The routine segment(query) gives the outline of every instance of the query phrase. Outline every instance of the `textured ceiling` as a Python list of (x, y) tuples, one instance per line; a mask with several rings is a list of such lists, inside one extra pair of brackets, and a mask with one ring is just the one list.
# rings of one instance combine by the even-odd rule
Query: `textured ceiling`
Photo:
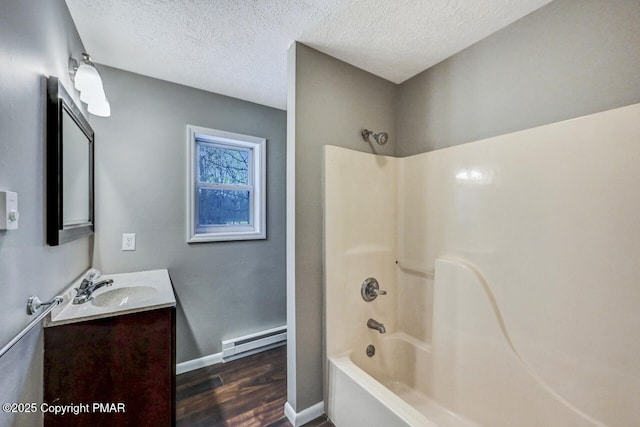
[(282, 109), (286, 109), (287, 49), (293, 41), (299, 41), (351, 64), (396, 83), (400, 83), (542, 6), (552, 0), (241, 0), (65, 0), (85, 46), (95, 62), (153, 77)]

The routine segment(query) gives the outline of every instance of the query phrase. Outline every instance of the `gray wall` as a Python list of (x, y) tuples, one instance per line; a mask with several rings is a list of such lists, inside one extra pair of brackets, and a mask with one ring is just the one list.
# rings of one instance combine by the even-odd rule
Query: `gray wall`
[[(67, 67), (69, 56), (80, 58), (83, 46), (63, 0), (3, 0), (0, 4), (0, 190), (18, 191), (20, 215), (20, 229), (12, 231), (0, 231), (0, 347), (4, 345), (32, 319), (25, 314), (26, 301), (30, 295), (37, 295), (43, 300), (53, 297), (87, 269), (90, 263), (90, 239), (84, 239), (56, 247), (48, 247), (45, 242), (44, 217), (44, 145), (44, 90), (41, 76), (52, 75), (59, 77), (67, 89), (72, 89)], [(42, 329), (37, 327), (0, 360), (0, 402), (42, 402)], [(15, 416), (0, 411), (0, 426), (35, 426), (43, 424), (41, 414)]]
[[(288, 401), (297, 413), (323, 400), (322, 390), (323, 324), (323, 267), (322, 252), (323, 232), (322, 199), (322, 177), (323, 145), (329, 144), (366, 152), (374, 152), (386, 155), (394, 155), (396, 148), (396, 85), (299, 43), (289, 49), (295, 49), (295, 55), (290, 55), (290, 60), (295, 60), (295, 109), (288, 112), (289, 135), (296, 135), (287, 143), (295, 146), (295, 281), (286, 283), (288, 287), (295, 286), (295, 315), (289, 316), (288, 323), (295, 322), (295, 352), (290, 352), (295, 358), (295, 373), (289, 372), (289, 381), (295, 381), (295, 387), (289, 386)], [(385, 146), (372, 145), (363, 141), (359, 131), (364, 128), (387, 131), (390, 135), (389, 142)]]
[(406, 156), (576, 117), (617, 107), (640, 102), (640, 3), (636, 0), (557, 0), (400, 85), (398, 109), (399, 156)]
[[(108, 118), (90, 117), (96, 134), (96, 240), (94, 264), (105, 273), (168, 268), (178, 301), (177, 358), (181, 362), (220, 352), (220, 340), (286, 324), (285, 235), (285, 206), (286, 112), (104, 66), (99, 66), (113, 114)], [(267, 138), (267, 240), (186, 244), (186, 149), (186, 124)], [(121, 252), (121, 237), (124, 232), (137, 234), (137, 249), (132, 252)]]

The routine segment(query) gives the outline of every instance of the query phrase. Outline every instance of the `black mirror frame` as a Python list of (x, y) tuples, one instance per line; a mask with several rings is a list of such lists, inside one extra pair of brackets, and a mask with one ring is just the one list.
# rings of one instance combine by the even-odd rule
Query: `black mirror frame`
[[(94, 231), (94, 146), (95, 136), (93, 130), (82, 113), (57, 77), (49, 76), (46, 80), (46, 235), (47, 243), (51, 246), (57, 246), (74, 240), (93, 235)], [(64, 228), (63, 223), (63, 142), (63, 114), (65, 110), (88, 139), (89, 145), (89, 222)]]

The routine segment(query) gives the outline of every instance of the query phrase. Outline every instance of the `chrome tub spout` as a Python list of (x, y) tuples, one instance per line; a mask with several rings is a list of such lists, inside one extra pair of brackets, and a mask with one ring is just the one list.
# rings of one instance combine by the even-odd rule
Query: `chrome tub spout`
[(386, 331), (385, 326), (381, 323), (373, 319), (369, 319), (367, 322), (367, 327), (371, 329), (377, 330), (378, 332), (382, 334), (386, 333)]

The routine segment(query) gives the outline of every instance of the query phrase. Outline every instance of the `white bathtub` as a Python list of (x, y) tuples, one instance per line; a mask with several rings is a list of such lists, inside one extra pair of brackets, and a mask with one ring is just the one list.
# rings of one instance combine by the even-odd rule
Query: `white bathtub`
[(429, 381), (430, 347), (402, 333), (396, 333), (378, 337), (373, 342), (376, 348), (376, 353), (372, 358), (366, 355), (366, 344), (349, 353), (329, 358), (328, 416), (339, 427), (383, 427), (410, 426), (471, 427), (475, 424), (448, 410), (430, 397), (428, 387)]
[[(597, 427), (638, 425), (626, 421), (608, 423), (597, 419), (553, 388), (518, 351), (508, 333), (503, 317), (498, 309), (489, 285), (473, 266), (463, 261), (439, 259), (436, 263), (437, 277), (434, 296), (432, 347), (402, 332), (383, 334), (367, 330), (365, 334), (355, 336), (353, 349), (328, 357), (328, 414), (338, 427), (440, 426), (535, 427)], [(371, 343), (376, 346), (376, 355), (370, 358), (366, 354), (366, 346)]]

